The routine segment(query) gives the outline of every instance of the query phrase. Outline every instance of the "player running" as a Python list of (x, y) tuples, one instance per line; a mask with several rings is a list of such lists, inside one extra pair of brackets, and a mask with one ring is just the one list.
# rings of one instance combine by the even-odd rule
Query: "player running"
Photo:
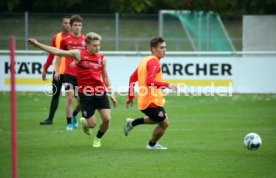
[(162, 82), (162, 72), (161, 68), (160, 61), (164, 56), (166, 51), (166, 43), (162, 38), (158, 37), (151, 40), (150, 43), (151, 55), (142, 59), (138, 66), (138, 67), (130, 77), (128, 99), (126, 103), (126, 107), (132, 106), (134, 97), (134, 89), (135, 83), (137, 80), (139, 85), (138, 100), (138, 109), (142, 111), (146, 116), (144, 117), (135, 119), (127, 118), (124, 128), (125, 135), (127, 136), (130, 130), (132, 130), (135, 126), (143, 124), (158, 124), (154, 130), (151, 138), (148, 143), (146, 147), (148, 149), (154, 149), (163, 150), (168, 149), (157, 142), (162, 136), (165, 132), (169, 124), (168, 117), (164, 108), (165, 100), (163, 97), (163, 88), (169, 88), (176, 91), (177, 89), (176, 85), (172, 85), (168, 83)]
[(77, 50), (63, 50), (45, 45), (41, 43), (34, 39), (29, 39), (28, 43), (36, 47), (46, 51), (55, 55), (70, 57), (76, 61), (78, 86), (78, 92), (79, 92), (81, 108), (83, 117), (80, 120), (83, 126), (83, 129), (86, 134), (91, 135), (92, 133), (91, 127), (93, 129), (96, 125), (95, 112), (96, 108), (98, 110), (102, 121), (96, 136), (93, 143), (93, 147), (101, 147), (101, 139), (108, 129), (111, 117), (110, 111), (110, 107), (108, 98), (107, 93), (109, 94), (114, 107), (117, 108), (117, 102), (115, 97), (111, 89), (111, 85), (109, 77), (106, 68), (106, 63), (104, 54), (99, 54), (100, 46), (101, 36), (95, 33), (91, 32), (86, 35), (85, 42), (87, 49)]

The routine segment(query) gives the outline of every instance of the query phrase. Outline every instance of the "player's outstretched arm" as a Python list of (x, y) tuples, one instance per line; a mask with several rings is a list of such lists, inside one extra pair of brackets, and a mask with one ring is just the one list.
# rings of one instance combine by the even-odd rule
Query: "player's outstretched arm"
[(27, 40), (27, 43), (35, 47), (43, 50), (52, 54), (61, 56), (70, 57), (71, 57), (78, 61), (80, 60), (80, 51), (78, 50), (69, 50), (67, 51), (59, 49), (54, 47), (48, 46), (39, 42), (35, 39), (31, 39), (33, 38)]

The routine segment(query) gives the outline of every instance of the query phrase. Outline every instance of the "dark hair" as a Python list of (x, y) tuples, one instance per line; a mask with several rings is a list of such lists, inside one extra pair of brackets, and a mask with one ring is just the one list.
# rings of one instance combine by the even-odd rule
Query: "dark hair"
[(71, 17), (67, 15), (63, 16), (61, 19), (61, 23), (62, 23), (64, 19), (70, 19), (71, 21)]
[(82, 22), (83, 20), (83, 18), (79, 15), (72, 15), (70, 19), (70, 24), (72, 27), (73, 22)]
[(157, 37), (153, 38), (150, 42), (150, 49), (154, 48), (152, 47), (156, 48), (159, 44), (164, 42), (165, 40), (161, 37)]
[(62, 23), (64, 19), (71, 19), (70, 16), (63, 16), (61, 19), (61, 23)]

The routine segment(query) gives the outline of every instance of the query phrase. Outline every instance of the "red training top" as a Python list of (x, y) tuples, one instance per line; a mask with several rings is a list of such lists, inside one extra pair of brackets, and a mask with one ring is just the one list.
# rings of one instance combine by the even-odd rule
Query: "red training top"
[[(81, 35), (81, 36), (76, 38), (71, 35), (67, 38), (64, 38), (61, 42), (61, 49), (66, 50), (82, 49), (86, 49), (85, 40), (85, 35)], [(65, 60), (65, 69), (64, 74), (69, 74), (75, 76), (77, 75), (76, 68), (76, 67), (73, 68), (69, 65), (75, 60), (69, 57), (66, 57)]]
[(87, 93), (91, 94), (100, 93), (106, 92), (106, 87), (103, 80), (102, 75), (105, 59), (103, 54), (91, 54), (86, 50), (80, 50), (81, 54), (81, 59), (77, 64), (77, 73), (78, 91), (81, 93)]

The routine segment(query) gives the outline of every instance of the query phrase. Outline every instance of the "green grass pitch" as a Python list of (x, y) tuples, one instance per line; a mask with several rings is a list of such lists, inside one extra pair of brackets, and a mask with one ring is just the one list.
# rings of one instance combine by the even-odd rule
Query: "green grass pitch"
[[(42, 93), (17, 93), (17, 107), (18, 169), (19, 177), (24, 178), (38, 177), (43, 178), (125, 178), (129, 177), (134, 178), (163, 178), (170, 178), (183, 177), (200, 178), (204, 177), (221, 178), (227, 177), (231, 178), (276, 177), (276, 95), (235, 95), (226, 97), (212, 96), (166, 96), (166, 109), (170, 121), (170, 125), (166, 133), (160, 141), (161, 144), (168, 147), (167, 151), (146, 150), (145, 147), (151, 135), (154, 125), (144, 125), (136, 127), (126, 138), (123, 133), (123, 126), (126, 117), (139, 117), (143, 116), (141, 112), (137, 110), (137, 104), (128, 110), (123, 106), (127, 97), (117, 96), (120, 108), (112, 109), (112, 118), (110, 129), (103, 138), (101, 148), (92, 148), (92, 140), (98, 130), (94, 129), (92, 138), (87, 137), (80, 128), (71, 132), (65, 131), (65, 97), (61, 97), (60, 103), (53, 125), (49, 126), (40, 126), (39, 122), (47, 118), (50, 98)], [(1, 92), (0, 97), (0, 178), (11, 177), (10, 114), (10, 93)], [(248, 151), (243, 144), (243, 137), (250, 132), (257, 132), (261, 137), (264, 143), (258, 151)], [(100, 120), (98, 116), (98, 125)]]

